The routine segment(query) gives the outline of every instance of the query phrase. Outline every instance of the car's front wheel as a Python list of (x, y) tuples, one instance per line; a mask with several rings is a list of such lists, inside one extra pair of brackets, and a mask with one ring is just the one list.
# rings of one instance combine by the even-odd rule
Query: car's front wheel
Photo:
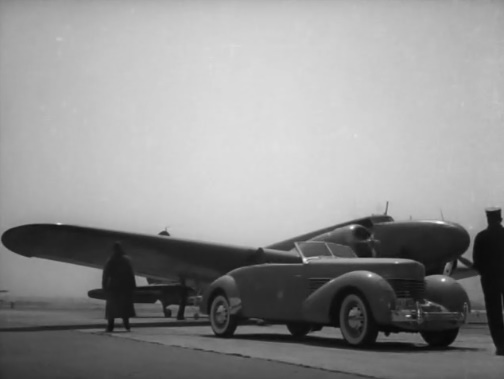
[(422, 337), (430, 346), (435, 347), (446, 347), (453, 343), (457, 336), (459, 331), (459, 327), (454, 329), (450, 329), (441, 331), (423, 331), (420, 333)]
[(237, 325), (237, 317), (231, 314), (230, 309), (230, 305), (229, 301), (225, 295), (219, 294), (212, 299), (210, 310), (210, 319), (211, 327), (215, 335), (222, 337), (231, 337), (234, 333), (236, 329)]
[(341, 332), (346, 342), (353, 346), (363, 346), (373, 344), (376, 340), (378, 333), (378, 329), (369, 307), (360, 295), (352, 293), (346, 296), (342, 301), (339, 314), (339, 323)]
[(300, 322), (291, 322), (286, 324), (287, 328), (292, 335), (297, 338), (300, 338), (305, 336), (310, 332), (312, 328), (309, 324)]

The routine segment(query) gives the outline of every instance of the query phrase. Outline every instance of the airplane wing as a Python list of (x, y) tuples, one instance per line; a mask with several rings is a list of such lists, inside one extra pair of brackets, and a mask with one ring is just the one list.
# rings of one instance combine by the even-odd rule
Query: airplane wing
[(477, 276), (479, 274), (475, 269), (469, 268), (458, 268), (452, 273), (451, 277), (452, 277), (457, 280), (465, 279)]
[(260, 249), (195, 241), (163, 236), (132, 233), (78, 226), (57, 224), (31, 224), (17, 227), (7, 230), (2, 236), (2, 242), (9, 250), (24, 256), (41, 258), (101, 269), (111, 255), (113, 243), (117, 241), (121, 242), (127, 254), (131, 259), (136, 275), (158, 279), (177, 278), (181, 277), (204, 281), (211, 281), (235, 268), (254, 263), (258, 257), (264, 257), (264, 249)]
[(463, 257), (459, 257), (458, 260), (465, 265), (465, 267), (461, 267), (459, 266), (455, 269), (451, 275), (453, 278), (457, 280), (464, 279), (472, 277), (477, 276), (479, 275), (478, 271), (473, 267), (473, 263), (469, 260)]

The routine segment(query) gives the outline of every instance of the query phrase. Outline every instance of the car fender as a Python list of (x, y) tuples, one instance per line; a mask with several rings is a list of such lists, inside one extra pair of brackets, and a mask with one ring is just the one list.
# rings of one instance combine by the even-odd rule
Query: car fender
[(231, 309), (230, 310), (232, 314), (238, 314), (241, 310), (241, 299), (239, 294), (239, 290), (235, 278), (229, 275), (224, 275), (214, 281), (210, 285), (205, 291), (202, 297), (200, 305), (200, 313), (206, 314), (210, 314), (210, 308), (212, 299), (219, 293), (223, 293), (229, 301)]
[(430, 275), (425, 278), (425, 300), (442, 306), (446, 311), (453, 312), (464, 312), (466, 306), (470, 312), (470, 302), (467, 293), (463, 287), (458, 281), (451, 277), (443, 275)]
[(347, 273), (329, 281), (310, 295), (303, 303), (303, 316), (306, 321), (321, 324), (338, 324), (338, 320), (339, 308), (344, 297), (351, 292), (357, 293), (362, 295), (369, 306), (375, 321), (379, 324), (389, 324), (391, 321), (391, 309), (396, 298), (394, 291), (389, 283), (381, 276), (373, 272), (361, 270)]

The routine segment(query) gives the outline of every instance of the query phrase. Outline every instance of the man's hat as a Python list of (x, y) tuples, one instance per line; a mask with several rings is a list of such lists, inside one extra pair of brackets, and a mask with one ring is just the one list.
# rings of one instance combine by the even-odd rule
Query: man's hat
[(485, 210), (487, 217), (496, 218), (501, 218), (501, 208), (499, 207), (489, 207), (485, 209)]

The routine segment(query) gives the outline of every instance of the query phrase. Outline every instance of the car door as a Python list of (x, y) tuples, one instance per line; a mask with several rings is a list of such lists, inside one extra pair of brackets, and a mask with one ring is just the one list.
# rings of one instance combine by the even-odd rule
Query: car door
[(304, 269), (302, 264), (266, 264), (251, 268), (247, 274), (238, 279), (243, 312), (246, 317), (268, 319), (268, 320), (291, 321), (301, 320), (302, 314), (302, 303), (306, 297), (307, 293), (307, 284), (303, 273)]

